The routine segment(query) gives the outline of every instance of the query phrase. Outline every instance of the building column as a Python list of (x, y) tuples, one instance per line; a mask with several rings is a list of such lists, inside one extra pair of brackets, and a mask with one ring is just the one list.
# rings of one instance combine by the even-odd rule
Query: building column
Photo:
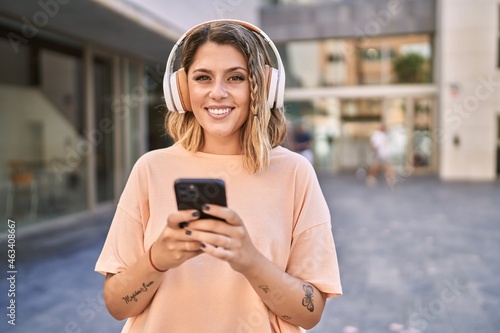
[(114, 171), (113, 178), (114, 176), (113, 201), (117, 203), (123, 188), (123, 155), (122, 153), (124, 141), (123, 143), (122, 128), (123, 124), (122, 119), (122, 113), (126, 111), (121, 99), (121, 83), (120, 79), (121, 75), (120, 66), (120, 57), (116, 54), (112, 59), (112, 78), (113, 100), (111, 105), (113, 112), (114, 133), (113, 134), (114, 158)]
[[(95, 124), (95, 97), (94, 84), (93, 51), (91, 46), (87, 44), (84, 49), (83, 59), (84, 83), (84, 98), (85, 126), (87, 132), (93, 128)], [(89, 145), (90, 148), (86, 160), (86, 197), (87, 209), (90, 211), (94, 211), (96, 207), (97, 196), (96, 195), (96, 180), (97, 182), (95, 167), (96, 161), (95, 148), (93, 145)]]

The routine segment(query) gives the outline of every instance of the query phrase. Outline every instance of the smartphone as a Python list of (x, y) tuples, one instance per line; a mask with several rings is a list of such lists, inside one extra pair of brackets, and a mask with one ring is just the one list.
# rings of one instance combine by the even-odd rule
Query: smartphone
[(206, 213), (202, 210), (203, 205), (208, 203), (223, 206), (227, 206), (226, 197), (225, 184), (223, 180), (215, 178), (180, 178), (175, 181), (174, 186), (178, 210), (197, 209), (200, 213), (200, 219), (207, 218), (223, 220)]

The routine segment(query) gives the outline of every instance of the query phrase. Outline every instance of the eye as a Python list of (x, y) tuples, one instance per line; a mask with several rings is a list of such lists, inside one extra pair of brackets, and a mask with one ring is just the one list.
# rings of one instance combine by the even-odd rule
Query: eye
[(199, 76), (195, 76), (194, 79), (196, 81), (205, 81), (210, 80), (210, 77), (207, 75), (197, 75)]
[(229, 79), (229, 81), (244, 81), (245, 79), (245, 77), (244, 76), (240, 74), (235, 74), (237, 75), (232, 75)]

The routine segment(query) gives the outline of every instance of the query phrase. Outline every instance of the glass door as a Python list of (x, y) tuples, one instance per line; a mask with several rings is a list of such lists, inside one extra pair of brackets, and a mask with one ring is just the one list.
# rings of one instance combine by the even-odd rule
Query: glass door
[(389, 98), (385, 100), (384, 117), (384, 122), (388, 129), (391, 147), (391, 160), (396, 172), (409, 176), (415, 174), (431, 172), (435, 170), (435, 158), (436, 144), (432, 139), (431, 135), (434, 125), (434, 97), (405, 97), (403, 98)]
[(432, 118), (433, 100), (430, 98), (414, 98), (413, 117), (411, 134), (412, 140), (410, 150), (410, 157), (408, 163), (418, 171), (430, 171), (432, 164), (432, 159), (434, 152), (432, 145), (432, 138), (431, 136), (433, 124)]
[(371, 99), (358, 98), (354, 99), (340, 99), (341, 136), (338, 154), (341, 169), (348, 170), (355, 170), (359, 168), (368, 168), (373, 159), (373, 152), (370, 145), (370, 137), (380, 126), (383, 119), (383, 104), (382, 99), (376, 98)]

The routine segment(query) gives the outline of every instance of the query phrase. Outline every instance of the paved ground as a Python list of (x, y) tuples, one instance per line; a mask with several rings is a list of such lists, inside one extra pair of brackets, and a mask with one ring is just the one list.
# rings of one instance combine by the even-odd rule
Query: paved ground
[[(344, 296), (329, 302), (320, 324), (310, 332), (317, 333), (378, 333), (389, 332), (412, 333), (493, 333), (500, 332), (500, 255), (500, 182), (488, 183), (444, 183), (434, 178), (402, 179), (392, 188), (382, 184), (374, 188), (368, 188), (353, 176), (320, 174), (321, 184), (331, 206), (344, 291)], [(38, 332), (45, 333), (80, 332), (118, 332), (123, 323), (116, 322), (107, 313), (101, 299), (102, 277), (92, 271), (106, 232), (109, 213), (88, 221), (87, 228), (65, 233), (54, 231), (40, 239), (36, 237), (17, 241), (19, 252), (16, 282), (16, 327), (7, 324), (7, 285), (5, 275), (6, 243), (1, 244), (1, 256), (0, 307), (4, 313), (0, 318), (0, 332)]]

